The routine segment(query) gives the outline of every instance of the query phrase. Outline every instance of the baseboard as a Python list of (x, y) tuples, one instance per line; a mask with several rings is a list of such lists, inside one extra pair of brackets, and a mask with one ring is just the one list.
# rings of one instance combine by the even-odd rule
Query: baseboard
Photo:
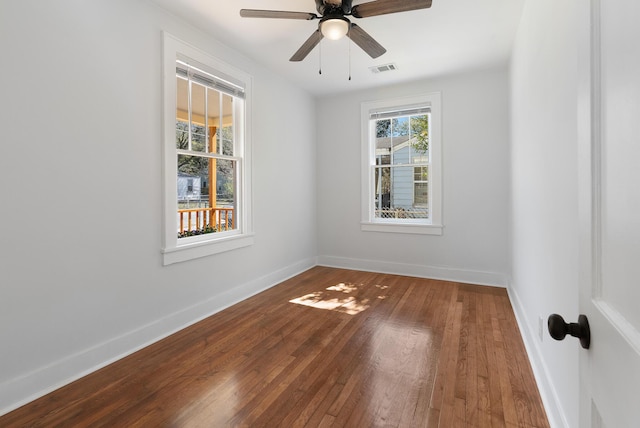
[(220, 311), (309, 269), (316, 265), (316, 258), (308, 258), (238, 286), (197, 304), (174, 313), (93, 347), (72, 355), (22, 376), (0, 384), (0, 415), (5, 414), (95, 371), (108, 365)]
[(542, 356), (541, 350), (536, 339), (536, 328), (525, 322), (526, 318), (524, 308), (521, 302), (516, 291), (511, 287), (506, 287), (524, 343), (525, 347), (534, 375), (547, 416), (551, 428), (569, 428), (569, 423), (563, 411), (558, 405), (560, 402), (557, 392), (553, 386), (549, 372)]
[(506, 276), (502, 273), (480, 271), (446, 267), (429, 266), (399, 263), (376, 260), (354, 259), (350, 258), (327, 256), (318, 256), (318, 264), (323, 266), (375, 272), (410, 276), (435, 279), (472, 284), (493, 286), (506, 288)]

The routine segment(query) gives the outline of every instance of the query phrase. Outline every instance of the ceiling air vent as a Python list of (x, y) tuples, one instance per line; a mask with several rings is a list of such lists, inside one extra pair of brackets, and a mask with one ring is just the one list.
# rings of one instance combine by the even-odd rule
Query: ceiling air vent
[(386, 64), (372, 67), (368, 68), (370, 69), (372, 73), (376, 74), (384, 72), (393, 71), (397, 70), (397, 66), (392, 63), (388, 63), (390, 64)]

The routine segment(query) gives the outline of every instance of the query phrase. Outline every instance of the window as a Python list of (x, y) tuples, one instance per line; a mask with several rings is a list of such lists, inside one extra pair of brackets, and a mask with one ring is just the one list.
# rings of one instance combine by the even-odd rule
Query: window
[(441, 144), (440, 93), (434, 93), (425, 95), (396, 99), (362, 103), (362, 230), (369, 231), (432, 234), (440, 235), (442, 231), (441, 216), (441, 178), (440, 162)]
[(428, 209), (428, 166), (420, 166), (414, 168), (414, 195), (413, 206), (417, 208), (418, 207)]
[(250, 76), (165, 33), (164, 38), (164, 201), (164, 265), (244, 247), (253, 244), (250, 199), (251, 186), (250, 173), (250, 134), (248, 124), (251, 80)]

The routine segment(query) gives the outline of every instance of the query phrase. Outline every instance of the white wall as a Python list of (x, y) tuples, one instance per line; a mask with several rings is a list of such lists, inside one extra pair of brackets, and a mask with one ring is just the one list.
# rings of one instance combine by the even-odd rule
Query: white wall
[[(0, 125), (3, 151), (0, 161), (0, 283), (0, 414), (61, 384), (315, 264), (316, 247), (315, 142), (315, 99), (202, 33), (147, 2), (126, 0), (24, 0), (0, 5), (0, 50), (3, 60), (0, 69)], [(161, 266), (161, 34), (163, 30), (254, 76), (253, 134), (254, 160), (254, 214), (255, 246), (166, 267)]]
[[(578, 318), (578, 269), (577, 92), (577, 31), (578, 1), (527, 0), (515, 46), (511, 67), (511, 147), (512, 275), (510, 293), (534, 367), (540, 388), (553, 426), (578, 427), (578, 347), (574, 341), (555, 342), (547, 333), (546, 320), (551, 313), (560, 313), (572, 322)], [(538, 317), (543, 319), (543, 340), (538, 337)]]
[[(317, 150), (319, 263), (329, 265), (504, 286), (508, 265), (508, 196), (509, 192), (508, 115), (508, 77), (506, 69), (480, 71), (434, 80), (421, 81), (324, 98), (318, 102), (318, 143)], [(445, 226), (442, 236), (414, 235), (368, 232), (360, 231), (360, 159), (361, 153), (360, 106), (362, 102), (438, 91), (442, 93), (443, 143), (443, 222)]]

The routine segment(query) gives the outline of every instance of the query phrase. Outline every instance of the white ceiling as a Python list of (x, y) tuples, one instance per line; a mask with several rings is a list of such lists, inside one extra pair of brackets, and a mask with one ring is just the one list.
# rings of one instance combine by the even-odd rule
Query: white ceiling
[[(289, 58), (316, 29), (319, 21), (243, 18), (239, 16), (239, 9), (269, 9), (317, 13), (314, 0), (151, 0), (167, 10), (185, 19), (227, 45), (239, 51), (316, 95), (325, 95), (345, 91), (496, 66), (508, 60), (523, 6), (525, 0), (433, 0), (432, 8), (360, 19), (349, 17), (387, 49), (387, 53), (376, 59), (372, 59), (346, 38), (339, 41), (323, 40), (302, 63), (289, 62)], [(397, 67), (396, 71), (374, 74), (368, 68), (393, 62)], [(351, 63), (351, 81), (349, 81), (349, 56)], [(321, 55), (322, 75), (318, 73)], [(353, 5), (368, 2), (354, 0)]]

